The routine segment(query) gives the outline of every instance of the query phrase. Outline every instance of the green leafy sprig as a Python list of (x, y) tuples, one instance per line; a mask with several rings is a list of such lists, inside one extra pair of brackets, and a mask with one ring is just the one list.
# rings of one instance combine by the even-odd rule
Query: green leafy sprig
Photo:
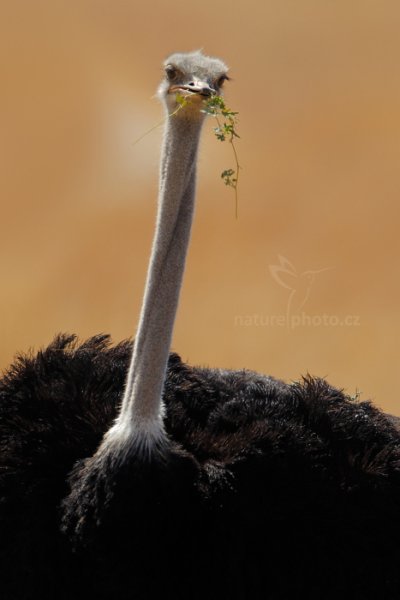
[(233, 151), (235, 163), (235, 169), (230, 168), (225, 170), (221, 173), (221, 177), (226, 185), (232, 187), (235, 193), (235, 216), (238, 217), (238, 187), (240, 167), (236, 148), (235, 144), (236, 138), (240, 138), (236, 130), (238, 119), (238, 112), (233, 111), (225, 105), (225, 100), (220, 96), (215, 95), (204, 101), (204, 108), (201, 110), (206, 114), (215, 118), (217, 125), (214, 129), (214, 133), (217, 139), (222, 142), (227, 141), (230, 143)]
[[(235, 216), (238, 217), (238, 187), (240, 167), (235, 143), (236, 138), (240, 138), (236, 129), (238, 120), (237, 116), (238, 112), (233, 111), (226, 106), (224, 99), (221, 96), (215, 95), (204, 101), (204, 106), (202, 112), (215, 118), (217, 125), (214, 129), (214, 133), (217, 139), (222, 142), (227, 141), (231, 144), (234, 156), (235, 164), (235, 169), (230, 168), (225, 170), (221, 173), (221, 177), (226, 185), (233, 188), (235, 193)], [(178, 105), (175, 110), (145, 133), (135, 140), (134, 145), (144, 138), (146, 135), (164, 123), (169, 118), (173, 117), (190, 103), (190, 96), (185, 96), (177, 92), (176, 99)]]

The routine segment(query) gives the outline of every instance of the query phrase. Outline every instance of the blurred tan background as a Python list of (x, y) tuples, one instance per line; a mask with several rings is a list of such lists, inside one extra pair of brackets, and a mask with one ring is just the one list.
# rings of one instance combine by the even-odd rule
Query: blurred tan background
[(171, 52), (203, 48), (205, 52), (222, 58), (231, 66), (232, 81), (226, 85), (227, 103), (240, 114), (238, 151), (241, 163), (238, 221), (234, 217), (234, 198), (218, 177), (232, 162), (230, 149), (213, 138), (211, 120), (206, 124), (200, 156), (197, 212), (173, 346), (191, 364), (256, 369), (291, 381), (307, 371), (374, 402), (400, 415), (400, 401), (396, 385), (400, 323), (399, 217), (400, 83), (400, 4), (385, 0), (283, 0), (138, 2), (134, 0), (2, 0), (0, 10), (0, 171), (1, 321), (0, 367), (5, 368), (16, 352), (46, 345), (57, 331), (76, 332), (81, 338), (108, 331), (116, 342), (135, 333), (154, 222), (161, 129), (155, 130), (136, 145), (132, 142), (162, 118), (161, 106), (153, 96), (161, 75), (160, 62)]

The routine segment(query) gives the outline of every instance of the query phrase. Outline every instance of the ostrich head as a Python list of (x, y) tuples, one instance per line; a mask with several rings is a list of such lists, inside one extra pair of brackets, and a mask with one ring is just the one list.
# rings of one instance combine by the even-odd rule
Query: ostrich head
[(177, 101), (177, 93), (189, 101), (185, 107), (177, 112), (176, 116), (202, 119), (204, 115), (200, 110), (204, 99), (213, 95), (221, 93), (222, 86), (228, 78), (227, 72), (228, 68), (221, 60), (203, 55), (199, 50), (191, 53), (174, 53), (167, 58), (164, 64), (165, 76), (158, 89), (158, 96), (165, 104), (169, 115), (180, 107)]

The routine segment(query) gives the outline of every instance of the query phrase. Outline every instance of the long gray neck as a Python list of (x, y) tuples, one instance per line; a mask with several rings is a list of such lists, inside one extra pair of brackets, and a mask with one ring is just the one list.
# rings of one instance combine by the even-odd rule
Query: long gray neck
[(150, 438), (141, 442), (146, 446), (151, 445), (160, 436), (165, 436), (162, 421), (162, 395), (173, 329), (178, 303), (190, 234), (194, 206), (197, 151), (203, 118), (189, 119), (177, 115), (168, 118), (165, 133), (161, 160), (159, 202), (156, 229), (148, 271), (144, 296), (136, 338), (121, 409), (114, 428), (123, 429), (129, 437), (133, 431), (139, 436)]

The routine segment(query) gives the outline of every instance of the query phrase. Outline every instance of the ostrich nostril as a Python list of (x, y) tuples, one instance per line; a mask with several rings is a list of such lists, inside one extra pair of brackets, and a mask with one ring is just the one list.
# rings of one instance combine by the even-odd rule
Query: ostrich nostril
[(206, 96), (210, 96), (214, 94), (215, 94), (215, 90), (214, 90), (208, 86), (203, 86), (201, 90), (201, 93)]

